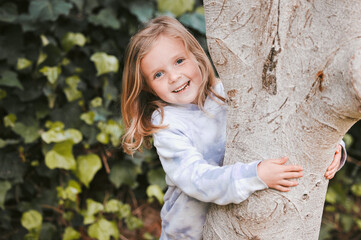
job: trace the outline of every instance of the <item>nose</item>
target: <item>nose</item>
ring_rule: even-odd
[[[169,83],[173,83],[179,80],[181,76],[181,74],[180,74],[175,70],[171,70],[173,71],[170,71],[168,75],[169,77]]]

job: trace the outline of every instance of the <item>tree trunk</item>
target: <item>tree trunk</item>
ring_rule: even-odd
[[[318,239],[326,190],[328,183],[324,176],[326,170],[342,137],[354,123],[361,118],[361,0],[204,0],[208,44],[213,61],[224,84],[228,98],[227,141],[225,164],[231,164],[239,161],[244,162],[289,156],[289,164],[298,164],[304,166],[304,177],[299,180],[299,185],[287,193],[268,189],[254,194],[240,205],[212,206],[207,217],[204,233],[204,239],[220,239],[224,240],[239,239]]]

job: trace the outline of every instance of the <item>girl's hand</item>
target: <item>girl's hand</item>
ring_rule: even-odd
[[[289,179],[299,178],[303,176],[303,169],[301,166],[293,165],[283,165],[288,161],[288,157],[284,157],[280,159],[271,159],[260,162],[257,167],[257,172],[259,177],[263,182],[267,184],[268,187],[284,192],[290,191],[290,187],[297,186],[299,182]]]
[[[342,151],[342,147],[343,146],[339,145],[334,155],[333,161],[332,162],[329,167],[328,167],[324,176],[329,180],[333,178],[334,177],[336,173],[339,168],[341,161]]]

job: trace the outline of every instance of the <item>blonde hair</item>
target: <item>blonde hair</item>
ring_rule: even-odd
[[[211,93],[223,102],[224,98],[215,93],[212,88],[216,82],[215,74],[210,61],[201,46],[191,33],[179,22],[175,19],[167,16],[161,16],[150,21],[147,25],[131,38],[126,51],[122,82],[121,109],[122,115],[126,130],[123,136],[123,148],[126,153],[132,154],[143,145],[148,148],[152,147],[150,141],[152,134],[168,126],[156,125],[152,124],[151,120],[152,114],[158,108],[163,119],[163,108],[167,103],[156,96],[147,84],[140,67],[141,61],[145,55],[149,52],[154,42],[158,39],[160,35],[164,35],[182,40],[187,51],[195,56],[201,72],[202,82],[197,100],[198,105],[202,110],[207,96],[212,97]]]

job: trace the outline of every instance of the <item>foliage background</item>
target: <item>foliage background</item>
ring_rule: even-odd
[[[175,16],[190,29],[206,50],[205,27],[201,0],[102,0],[2,0],[0,4],[0,202],[0,239],[140,239],[158,239],[160,232],[160,222],[159,213],[165,188],[164,173],[153,149],[138,153],[133,158],[123,153],[119,140],[123,132],[118,96],[121,90],[121,78],[124,52],[131,35],[135,33],[141,24],[158,15],[165,14]],[[359,174],[361,154],[361,124],[357,123],[345,138],[348,148],[349,162],[331,182],[327,197],[320,239],[360,239],[361,219],[361,178]]]

